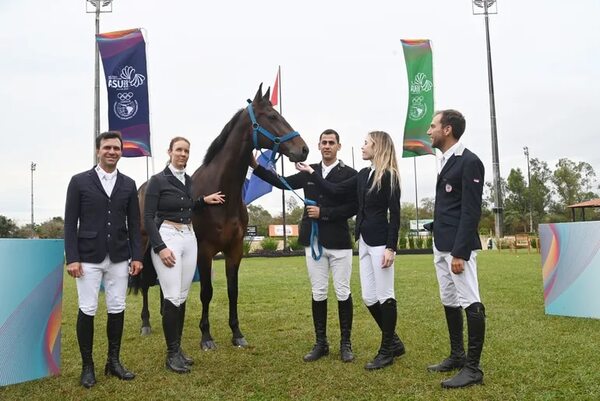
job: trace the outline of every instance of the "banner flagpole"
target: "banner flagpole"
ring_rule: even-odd
[[[151,51],[150,49],[151,47],[149,39],[148,31],[144,28],[139,28],[143,35],[146,45],[146,59],[147,63],[146,70],[149,76],[150,74],[150,67],[151,63],[148,61],[151,57],[150,55]],[[155,160],[152,154],[151,154],[145,158],[147,158],[146,163],[147,176],[146,179],[148,181],[151,175],[155,175]],[[152,120],[153,115],[150,108],[152,95],[149,84],[148,86],[148,96],[149,110],[148,114],[149,118],[149,125],[151,128],[153,127]],[[150,149],[154,149],[154,138],[151,132],[149,138]],[[149,165],[148,158],[151,158],[151,170],[149,169]]]
[[[414,174],[415,182],[415,195],[416,215],[417,236],[418,238],[419,236],[419,231],[420,233],[419,226],[419,214],[418,193],[418,182],[417,178],[416,157],[413,157]]]
[[[287,249],[287,243],[286,220],[285,197],[285,189],[282,189],[282,214],[283,236],[283,250],[286,251]],[[278,66],[278,70],[277,79],[278,86],[277,90],[278,92],[279,114],[283,115],[282,111],[281,80],[281,66]],[[282,156],[281,161],[281,176],[283,177],[285,176],[284,169],[284,159]]]

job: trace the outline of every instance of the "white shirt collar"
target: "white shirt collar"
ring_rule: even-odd
[[[174,174],[185,174],[186,170],[185,168],[181,170],[177,169],[170,163],[168,167]]]
[[[95,169],[98,175],[98,176],[101,180],[103,179],[109,181],[113,180],[117,175],[118,171],[116,168],[112,173],[109,173],[104,170],[99,166],[101,165],[97,165]]]
[[[453,145],[442,154],[441,162],[441,166],[440,171],[444,166],[445,164],[452,155],[462,155],[464,149],[464,145],[460,142],[457,142]]]
[[[168,164],[170,165],[168,166],[170,170],[176,178],[178,178],[181,182],[185,184],[185,175],[186,171],[185,168],[181,170],[176,169],[172,164]]]
[[[339,164],[339,159],[338,160],[337,158],[335,162],[328,166],[327,166],[322,162],[324,161],[321,162],[322,172],[322,177],[325,178],[329,173],[331,171]]]

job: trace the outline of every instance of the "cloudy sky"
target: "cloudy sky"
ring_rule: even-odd
[[[360,159],[360,147],[368,130],[386,130],[401,144],[407,105],[407,80],[400,38],[427,38],[432,41],[436,109],[457,108],[465,114],[468,127],[462,142],[479,155],[486,167],[486,180],[493,179],[484,24],[483,16],[473,16],[469,0],[391,1],[350,2],[338,0],[293,2],[232,0],[223,2],[115,0],[112,13],[101,15],[101,32],[140,27],[146,29],[152,138],[156,171],[164,165],[169,138],[183,134],[192,141],[191,171],[198,167],[210,142],[248,98],[253,96],[261,82],[272,86],[278,65],[282,68],[283,115],[306,140],[312,151],[309,162],[320,160],[316,148],[319,132],[332,127],[342,135],[341,159],[352,166],[352,147],[357,170],[366,164]],[[3,173],[0,213],[25,225],[30,219],[30,163],[38,163],[34,174],[35,222],[62,215],[66,188],[71,175],[92,167],[93,153],[94,15],[85,13],[85,1],[1,0],[0,5],[0,130],[2,137],[0,168]],[[532,1],[499,0],[498,14],[490,17],[501,175],[506,178],[511,168],[527,169],[522,147],[529,146],[531,156],[548,161],[551,167],[562,157],[588,162],[600,173],[599,130],[595,118],[600,110],[600,4],[597,0],[563,1],[558,0]],[[433,155],[417,158],[418,198],[433,197],[436,169]],[[415,172],[412,159],[401,160],[403,202],[415,202]],[[146,179],[145,159],[123,159],[118,166],[140,184]],[[281,196],[279,191],[256,202],[275,213],[279,211]],[[102,78],[101,130],[107,130],[106,100]]]

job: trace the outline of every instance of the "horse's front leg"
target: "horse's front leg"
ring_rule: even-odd
[[[200,285],[201,289],[200,294],[200,298],[202,305],[202,310],[201,319],[199,323],[199,327],[201,331],[201,349],[205,351],[212,350],[217,348],[216,344],[210,332],[209,313],[209,306],[213,295],[212,278],[211,274],[212,262],[210,257],[200,256],[199,254],[198,261],[198,266],[200,273]]]
[[[142,324],[140,332],[142,336],[146,336],[151,334],[150,314],[149,310],[148,301],[148,297],[149,287],[144,285],[143,285],[141,289],[143,304],[141,312],[141,316]]]
[[[238,313],[237,309],[238,299],[238,276],[242,253],[240,249],[239,254],[231,255],[227,255],[226,260],[226,267],[227,287],[229,302],[229,324],[232,331],[232,345],[243,348],[248,347],[248,343],[244,337],[239,327]]]

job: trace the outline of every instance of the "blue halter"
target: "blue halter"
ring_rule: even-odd
[[[273,145],[271,157],[269,158],[269,162],[274,163],[277,159],[277,155],[279,148],[280,144],[300,135],[297,131],[292,131],[281,137],[277,137],[271,133],[257,122],[253,109],[252,104],[249,99],[247,109],[252,124],[253,132],[253,141],[254,149],[259,150],[262,154],[262,150],[258,143],[258,134],[260,133],[273,142]]]
[[[272,170],[275,170],[274,166],[277,159],[278,159],[277,155],[280,144],[300,135],[297,131],[292,131],[281,137],[277,137],[264,128],[257,122],[253,109],[251,101],[249,99],[247,109],[252,124],[253,132],[253,144],[255,149],[259,150],[262,155],[262,150],[258,144],[258,134],[260,133],[273,142],[272,154],[271,155],[268,162]],[[318,240],[318,224],[316,219],[311,219],[311,234],[310,236],[311,252],[313,260],[319,260],[322,255],[322,246]],[[305,205],[317,205],[316,201],[309,199],[305,199],[299,196],[291,187],[283,177],[278,175],[278,177],[287,189],[292,191]],[[315,241],[317,244],[317,250],[315,251],[314,247]]]

